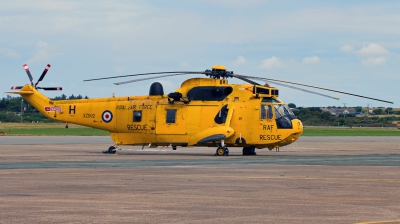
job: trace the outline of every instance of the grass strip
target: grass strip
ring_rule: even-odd
[[[106,131],[72,124],[69,124],[67,129],[64,123],[49,123],[43,124],[32,123],[34,124],[26,123],[12,123],[14,124],[6,123],[0,123],[0,135],[15,136],[108,136],[110,132]]]
[[[399,136],[400,138],[400,130],[399,130],[395,128],[323,128],[305,127],[302,136]]]
[[[0,135],[17,136],[87,136],[108,136],[109,132],[101,130],[73,124],[69,124],[67,129],[65,127],[65,123],[0,123]],[[309,127],[305,127],[302,136],[400,136],[400,130],[396,128],[349,128]],[[6,134],[1,134],[2,131]]]

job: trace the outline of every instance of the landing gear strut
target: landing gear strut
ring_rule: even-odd
[[[257,155],[255,151],[255,147],[254,146],[250,146],[248,147],[244,147],[242,151],[243,153],[243,155]]]
[[[219,146],[214,140],[214,144],[218,145],[217,146],[217,148],[215,156],[228,156],[229,154],[229,150],[225,145],[224,140],[221,140],[221,145]]]
[[[105,154],[115,154],[116,152],[117,147],[113,146],[110,146],[108,150],[102,152]]]

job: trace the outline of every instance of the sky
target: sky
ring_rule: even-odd
[[[130,80],[124,79],[82,82],[86,79],[151,72],[172,71],[203,71],[219,64],[238,74],[282,80],[316,86],[395,102],[391,104],[330,92],[308,89],[326,95],[341,98],[336,100],[277,85],[280,91],[280,98],[287,103],[293,103],[300,107],[357,106],[400,108],[400,1],[371,1],[365,0],[339,1],[197,0],[146,1],[116,0],[67,0],[18,0],[12,1],[0,0],[0,90],[5,98],[11,86],[28,84],[29,80],[22,66],[27,62],[35,83],[48,63],[52,65],[45,79],[38,85],[44,87],[63,87],[63,92],[43,91],[45,95],[52,97],[64,94],[68,96],[80,94],[89,98],[119,96],[148,95],[150,84],[156,81],[162,83],[166,94],[175,91],[185,79],[199,77],[194,75],[161,78],[117,86],[112,83]],[[237,79],[229,79],[229,83],[244,83]]]

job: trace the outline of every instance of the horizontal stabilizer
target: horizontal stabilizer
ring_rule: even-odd
[[[37,87],[37,89],[42,89],[47,91],[50,90],[58,91],[62,91],[62,87]]]
[[[33,94],[33,91],[15,91],[11,92],[6,92],[4,93],[14,94],[25,95],[29,95]]]

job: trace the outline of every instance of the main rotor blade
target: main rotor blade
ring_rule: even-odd
[[[256,77],[250,76],[243,76],[242,74],[243,77],[250,78],[258,80],[271,81],[279,82],[292,84],[294,85],[298,85],[307,87],[319,89],[328,91],[335,92],[343,94],[350,95],[362,98],[364,98],[377,101],[393,104],[394,103],[389,101],[373,98],[370,97],[354,94],[341,91],[334,90],[320,87],[313,86],[304,84],[291,82],[280,80],[273,79],[267,78]]]
[[[323,94],[308,90],[297,87],[292,86],[276,82],[272,81],[267,81],[276,85],[284,86],[290,88],[298,90],[309,93],[322,96],[325,97],[337,100],[341,100],[338,98]]]
[[[339,98],[338,98],[323,94],[308,90],[297,87],[292,86],[276,82],[272,81],[267,81],[269,82],[278,85],[283,86],[294,89],[302,91],[309,93],[318,95],[329,98],[337,100],[339,100]],[[251,84],[255,83],[255,85],[261,85],[259,84],[251,81],[251,80],[241,77],[241,75],[234,74],[236,75],[232,76],[241,79],[245,81],[248,80],[247,82],[249,82]]]
[[[30,80],[31,84],[32,86],[33,84],[33,78],[27,65],[28,64],[24,64],[23,66]]]
[[[137,79],[126,81],[122,82],[114,83],[115,85],[119,85],[131,83],[136,82],[148,80],[159,78],[174,76],[183,75],[187,75],[187,73],[179,73],[175,74],[172,74],[160,76],[152,77]]]
[[[204,74],[204,72],[200,72],[184,71],[177,71],[173,72],[162,72],[144,73],[128,75],[116,76],[100,78],[91,79],[83,80],[84,81],[92,81],[101,80],[110,79],[126,77],[139,76],[147,75],[164,74],[180,73],[181,74]]]
[[[42,74],[38,80],[35,84],[35,88],[37,86],[39,82],[43,80],[44,76],[46,75],[48,71],[51,66],[52,65],[48,64],[47,65]]]
[[[239,79],[240,79],[253,85],[262,85],[253,81],[243,77],[235,74],[235,75],[232,76]]]

